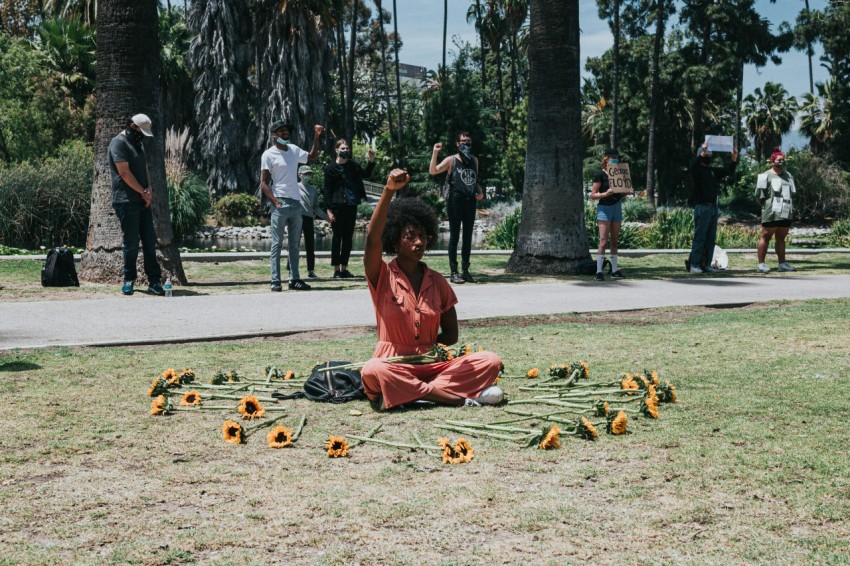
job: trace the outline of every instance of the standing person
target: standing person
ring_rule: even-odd
[[[610,242],[611,277],[615,279],[624,279],[624,275],[618,266],[618,242],[622,221],[622,206],[620,201],[626,193],[616,193],[610,188],[607,170],[609,164],[619,164],[619,154],[616,149],[610,148],[604,152],[601,164],[601,170],[594,176],[590,198],[598,201],[597,212],[597,218],[599,234],[596,281],[604,281],[603,267],[605,260],[605,252],[606,244]]]
[[[315,272],[315,237],[314,216],[326,220],[328,217],[319,205],[318,191],[311,182],[312,176],[312,170],[308,165],[300,166],[299,173],[300,180],[299,185],[301,197],[302,219],[302,230],[305,246],[308,274],[308,278],[313,279],[319,278]]]
[[[786,248],[785,240],[791,226],[792,212],[792,196],[796,191],[793,178],[785,169],[785,155],[776,147],[770,158],[773,167],[758,176],[755,192],[756,199],[762,206],[762,228],[757,249],[758,260],[757,271],[765,274],[771,270],[765,262],[770,240],[775,234],[776,238],[775,249],[779,263],[778,270],[784,272],[793,271],[797,269],[786,262],[785,253]]]
[[[352,247],[352,240],[356,222],[358,205],[367,199],[363,179],[370,176],[375,166],[375,152],[370,149],[368,153],[368,165],[364,168],[352,158],[350,146],[346,140],[340,138],[335,145],[336,159],[324,168],[324,178],[323,195],[329,220],[332,224],[332,239],[331,262],[335,266],[333,278],[351,278],[355,276],[347,269]]]
[[[161,283],[161,269],[156,258],[156,238],[151,207],[152,191],[143,142],[144,137],[153,137],[151,120],[146,114],[137,114],[128,120],[126,128],[111,140],[107,150],[112,183],[112,206],[120,223],[123,234],[123,285],[121,291],[124,295],[132,295],[137,274],[137,261],[140,238],[142,244],[144,268],[149,283],[148,292],[162,297],[165,293]]]
[[[456,343],[458,338],[458,323],[455,307],[457,297],[445,278],[421,261],[425,252],[436,240],[438,225],[433,209],[418,198],[393,199],[394,194],[411,180],[405,171],[396,169],[391,172],[368,226],[364,256],[364,267],[376,315],[378,339],[372,359],[363,366],[361,374],[365,392],[375,410],[385,410],[419,399],[448,405],[472,407],[499,404],[504,398],[501,389],[493,385],[502,368],[501,360],[491,352],[470,353],[451,360],[425,364],[409,364],[386,361],[387,356],[425,354],[437,343],[449,345]],[[397,256],[388,264],[382,260],[382,251]]]
[[[297,178],[297,169],[300,164],[305,164],[317,155],[319,138],[324,129],[321,125],[314,126],[314,139],[309,153],[289,142],[292,125],[279,120],[272,123],[270,127],[272,146],[263,153],[261,159],[261,188],[266,197],[272,203],[271,220],[272,241],[270,257],[271,269],[271,291],[282,292],[280,273],[280,254],[285,229],[288,236],[288,259],[290,270],[288,288],[295,290],[309,290],[311,287],[299,277],[299,246],[302,224],[301,195]]]
[[[737,148],[732,148],[730,165],[724,168],[711,166],[712,153],[706,141],[697,151],[696,157],[691,164],[690,169],[693,179],[693,188],[692,199],[694,206],[694,239],[689,257],[685,262],[686,270],[692,273],[714,272],[718,271],[711,264],[715,246],[718,216],[717,204],[721,180],[733,174],[737,165],[738,152]]]
[[[446,201],[450,230],[449,247],[450,279],[452,283],[459,284],[466,282],[476,283],[469,271],[473,230],[476,212],[476,203],[484,198],[482,189],[478,182],[478,160],[472,153],[472,139],[468,132],[462,131],[457,134],[456,141],[458,153],[445,159],[437,165],[438,154],[442,147],[442,143],[436,143],[433,147],[433,151],[429,169],[430,175],[437,175],[447,171],[446,184]],[[461,228],[463,233],[462,248],[462,274],[458,272],[457,249]]]

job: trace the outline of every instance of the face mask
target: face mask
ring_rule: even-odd
[[[462,143],[458,149],[463,156],[468,159],[472,159],[471,144],[467,143]]]
[[[350,151],[348,150],[341,150],[338,152],[338,156],[342,159],[348,159],[350,156]]]
[[[785,163],[784,161],[777,161],[774,163],[774,167],[778,169],[784,169]]]
[[[277,143],[284,146],[288,145],[288,139],[286,139],[279,137],[275,137],[274,140]]]
[[[610,164],[617,164],[619,163],[619,159],[617,158],[611,158],[609,161]]]
[[[144,138],[144,134],[142,132],[134,130],[131,128],[127,128],[127,134],[128,138],[134,143],[138,144],[141,143]]]

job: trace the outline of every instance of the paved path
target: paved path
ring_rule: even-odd
[[[366,288],[346,291],[320,291],[177,297],[169,299],[139,296],[92,300],[20,302],[0,304],[0,350],[65,345],[118,345],[276,335],[323,328],[374,325],[374,314]],[[668,306],[744,304],[763,301],[850,297],[850,275],[806,276],[783,274],[772,277],[715,278],[702,276],[675,280],[645,280],[561,282],[463,285],[454,287],[459,298],[458,315],[461,320],[504,316],[626,310]]]

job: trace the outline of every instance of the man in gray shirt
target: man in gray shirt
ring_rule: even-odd
[[[137,272],[136,266],[140,239],[142,244],[145,273],[149,282],[148,292],[161,296],[165,294],[161,284],[161,270],[156,258],[156,239],[151,208],[152,189],[150,185],[143,138],[153,136],[150,118],[143,114],[137,114],[128,121],[126,129],[112,139],[108,149],[108,160],[112,181],[112,204],[120,223],[123,234],[123,258],[124,264],[122,294],[132,295]]]

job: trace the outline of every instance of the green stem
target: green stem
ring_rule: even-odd
[[[438,450],[442,451],[442,448],[434,446],[424,446],[412,444],[390,441],[368,437],[363,437],[351,435],[347,437],[363,442],[370,442],[393,447],[413,449]]]
[[[284,417],[286,415],[281,415],[275,418],[265,421],[250,427],[244,427],[245,435],[246,437],[251,433],[262,428],[269,426],[273,424]]]
[[[520,442],[527,439],[531,435],[527,434],[521,437],[510,436],[508,435],[503,435],[483,430],[466,428],[466,427],[446,425],[436,424],[438,425],[433,425],[437,428],[459,432],[476,436],[485,436],[498,439],[516,442]]]
[[[297,440],[301,433],[306,422],[306,415],[303,415],[296,430],[293,435],[292,440],[293,442]]]
[[[383,425],[379,424],[366,434],[366,438],[371,438],[377,434],[381,429]],[[358,446],[365,441],[356,441],[350,445],[350,448]]]
[[[528,429],[500,426],[494,423],[475,423],[460,421],[447,420],[446,424],[478,429],[502,431],[507,432],[514,432],[526,434],[530,432]]]
[[[214,393],[208,396],[209,399],[233,399],[240,400],[245,396],[226,394]],[[270,397],[257,397],[255,398],[259,401],[275,403],[278,400]]]

